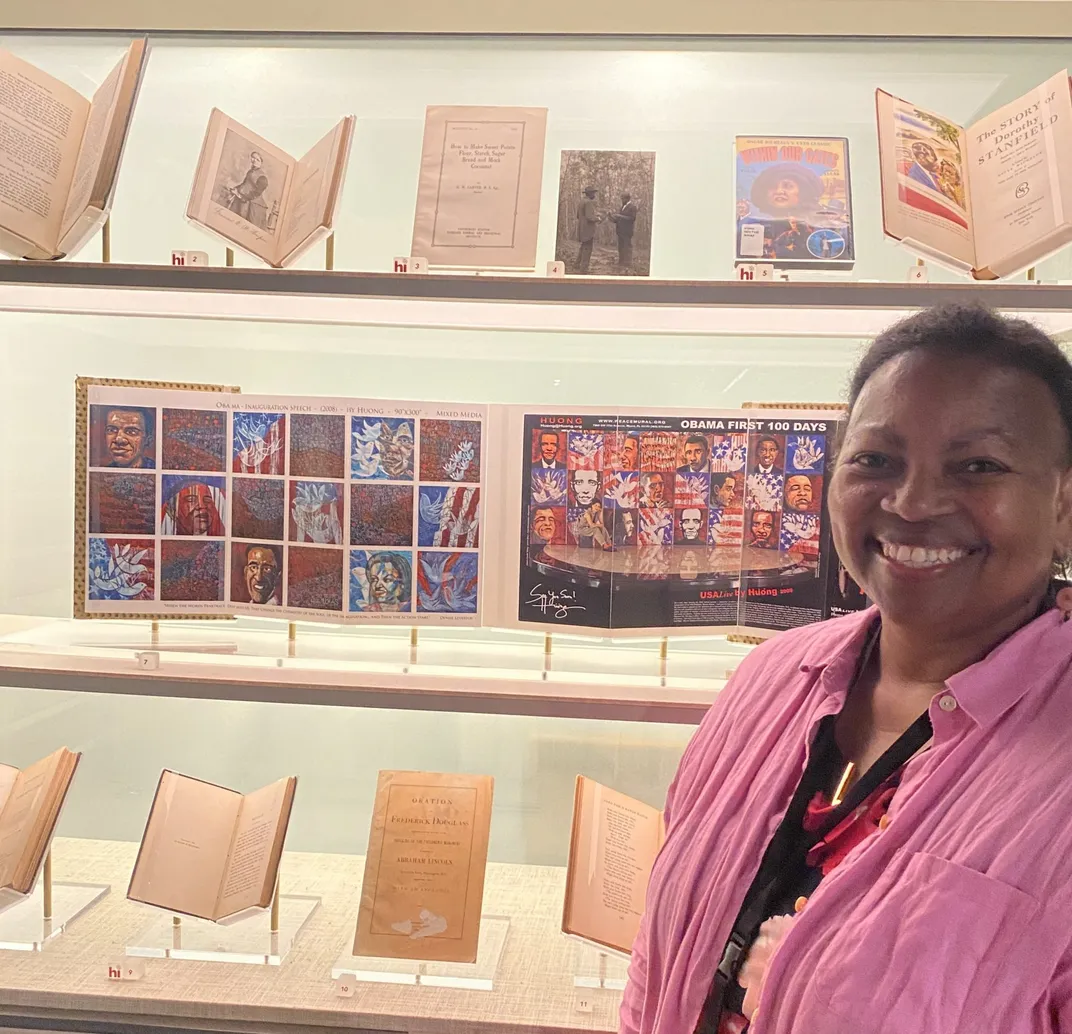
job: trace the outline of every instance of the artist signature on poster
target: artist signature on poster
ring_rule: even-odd
[[[576,603],[576,594],[574,590],[545,590],[541,582],[531,589],[525,603],[539,610],[542,616],[546,616],[549,611],[557,619],[565,619],[572,611],[582,611],[586,609],[583,605]]]

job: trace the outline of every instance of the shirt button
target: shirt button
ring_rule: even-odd
[[[885,830],[889,825],[891,821],[888,814],[884,814],[879,818],[878,828],[881,830]]]
[[[957,707],[957,701],[952,695],[943,695],[939,700],[939,705],[941,709],[947,712],[953,712]]]

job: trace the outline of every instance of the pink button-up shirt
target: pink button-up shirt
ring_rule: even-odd
[[[772,962],[751,1034],[1072,1034],[1072,627],[1054,609],[1021,629],[980,662],[955,675],[932,701],[933,745],[908,763],[889,812],[890,824],[854,849],[808,901]],[[652,871],[646,915],[634,949],[621,1014],[623,1033],[692,1034],[734,918],[803,772],[807,750],[822,716],[841,710],[873,610],[792,631],[757,649],[742,664],[691,740],[667,799],[667,839]]]

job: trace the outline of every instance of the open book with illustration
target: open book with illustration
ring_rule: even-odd
[[[341,192],[353,134],[354,116],[346,116],[301,158],[296,159],[220,111],[213,108],[202,147],[186,217],[271,266],[281,268],[291,264],[310,247],[330,233]]]
[[[127,893],[128,898],[175,912],[223,923],[234,922],[271,904],[297,782],[296,777],[287,777],[246,795],[223,787],[166,770],[162,773]]]
[[[646,890],[651,870],[665,835],[662,813],[657,809],[580,775],[577,779],[562,926],[564,932],[623,953],[629,953],[643,914]]]
[[[20,896],[31,892],[50,845],[55,828],[81,755],[61,748],[48,756],[22,770],[11,766],[0,765],[0,908],[7,906]]]
[[[915,253],[983,281],[1018,273],[1072,242],[1072,83],[1065,69],[1025,95],[966,128],[879,89],[876,93],[884,231]]]
[[[18,258],[49,260],[75,254],[106,220],[112,202],[121,159],[148,53],[148,41],[138,38],[89,100],[66,84],[8,52],[0,51],[0,251]]]

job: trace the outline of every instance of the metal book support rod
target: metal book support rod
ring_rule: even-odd
[[[197,918],[161,913],[126,949],[127,956],[197,961],[220,961],[245,964],[279,966],[321,902],[319,897],[304,895],[281,895],[278,880],[270,909],[254,910],[229,924],[215,923]]]
[[[576,935],[570,935],[575,944],[573,981],[574,987],[587,989],[621,991],[625,989],[628,972],[628,956]]]
[[[102,227],[102,235],[101,242],[102,254],[101,263],[110,263],[111,259],[111,233],[110,218],[107,218]]]
[[[0,950],[40,951],[51,941],[62,934],[69,925],[108,893],[110,886],[105,884],[55,883],[53,877],[51,847],[45,856],[40,879],[32,892],[25,895],[12,894],[0,895]]]

